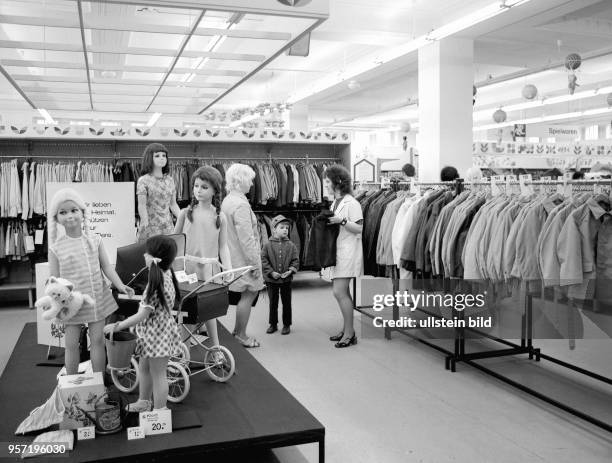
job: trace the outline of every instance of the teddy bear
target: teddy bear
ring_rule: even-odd
[[[35,303],[35,307],[43,309],[42,319],[47,320],[55,319],[59,321],[64,321],[73,317],[82,308],[93,308],[95,304],[94,300],[91,296],[73,290],[74,286],[72,282],[62,278],[50,277],[45,288],[45,296],[39,299]]]

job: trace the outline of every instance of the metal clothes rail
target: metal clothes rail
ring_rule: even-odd
[[[524,312],[521,317],[521,340],[520,345],[473,328],[465,327],[454,328],[454,349],[450,350],[413,334],[419,328],[409,329],[393,328],[385,327],[385,338],[390,340],[392,331],[396,331],[445,354],[445,368],[455,373],[457,363],[462,362],[475,368],[482,372],[579,418],[607,431],[612,433],[612,424],[604,422],[585,412],[562,402],[493,370],[477,362],[477,360],[520,355],[527,355],[530,360],[540,361],[545,360],[606,384],[612,385],[612,379],[548,355],[542,354],[541,349],[534,346],[533,333],[533,295],[527,294],[525,299]],[[505,345],[505,348],[470,353],[466,352],[465,339],[466,330]],[[543,181],[527,182],[527,184],[544,185],[569,184],[577,186],[590,186],[595,185],[612,186],[612,180],[608,179],[599,180]],[[353,278],[353,309],[370,318],[375,318],[372,314],[366,311],[372,306],[357,306],[356,301],[357,287],[356,278]],[[492,185],[488,182],[480,182],[464,183],[461,178],[454,182],[457,193],[463,192],[464,186],[477,185]],[[393,295],[399,290],[399,270],[394,266],[392,270],[392,281]],[[399,320],[399,308],[394,297],[393,314],[393,320]],[[442,318],[440,314],[434,313],[418,307],[418,311],[432,317]],[[448,181],[438,183],[428,183],[427,186],[450,186]],[[459,320],[464,320],[464,312],[459,310]],[[510,182],[518,185],[520,182]]]
[[[123,160],[142,160],[142,156],[123,156],[119,155],[111,156],[82,157],[78,156],[70,155],[63,156],[59,155],[30,155],[25,154],[21,155],[0,155],[1,159],[13,159],[24,158],[54,160],[54,159],[61,160],[69,159],[75,161],[84,159],[93,161],[101,159],[118,161]],[[220,157],[191,155],[193,156],[171,156],[170,159],[175,160],[187,161],[191,160],[196,161],[216,162],[229,161],[236,161],[251,162],[255,161],[270,162],[269,157]],[[313,157],[303,156],[295,157],[273,157],[271,161],[303,161],[307,162],[314,161],[339,162],[338,158]]]

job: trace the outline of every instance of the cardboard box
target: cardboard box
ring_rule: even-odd
[[[60,395],[63,403],[66,409],[62,423],[60,425],[60,429],[76,429],[81,427],[95,425],[84,412],[86,412],[95,418],[95,404],[105,393],[105,389],[103,381],[103,376],[101,372],[96,372],[89,374],[66,375],[59,377],[58,384]]]

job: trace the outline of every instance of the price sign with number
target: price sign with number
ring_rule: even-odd
[[[144,412],[140,413],[140,426],[143,427],[146,436],[151,435],[163,434],[172,432],[172,419],[170,410],[157,410],[152,412]]]
[[[77,435],[78,440],[84,440],[95,439],[95,428],[94,426],[90,426],[88,427],[84,427],[78,428]]]
[[[143,439],[145,436],[145,431],[143,427],[141,426],[137,426],[135,427],[131,427],[127,428],[127,436],[128,440]]]

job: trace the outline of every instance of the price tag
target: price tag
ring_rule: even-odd
[[[38,228],[35,232],[35,244],[38,245],[42,245],[44,241],[44,231],[39,229]]]
[[[128,440],[143,439],[145,436],[145,431],[143,427],[141,426],[137,426],[135,427],[131,427],[127,428],[127,436]]]
[[[387,177],[381,177],[381,189],[385,189],[390,187],[390,179]]]
[[[532,194],[533,192],[533,187],[531,186],[532,178],[531,174],[525,174],[519,176],[519,182],[520,186],[521,194],[527,196]]]
[[[505,178],[503,175],[498,175],[496,176],[492,176],[491,179],[491,191],[494,196],[497,196],[501,194],[501,191],[499,187],[499,184],[503,182]]]
[[[89,427],[84,427],[78,428],[77,433],[78,433],[77,437],[79,441],[82,440],[86,440],[95,439],[95,426],[87,426]]]
[[[519,181],[521,181],[525,183],[531,182],[532,181],[532,177],[531,174],[525,174],[519,176]]]
[[[33,237],[29,235],[28,235],[24,237],[24,244],[26,253],[31,253],[35,251],[35,245]]]
[[[172,425],[171,410],[157,410],[152,412],[144,412],[140,413],[140,426],[144,428],[145,436],[170,433],[172,432]]]

